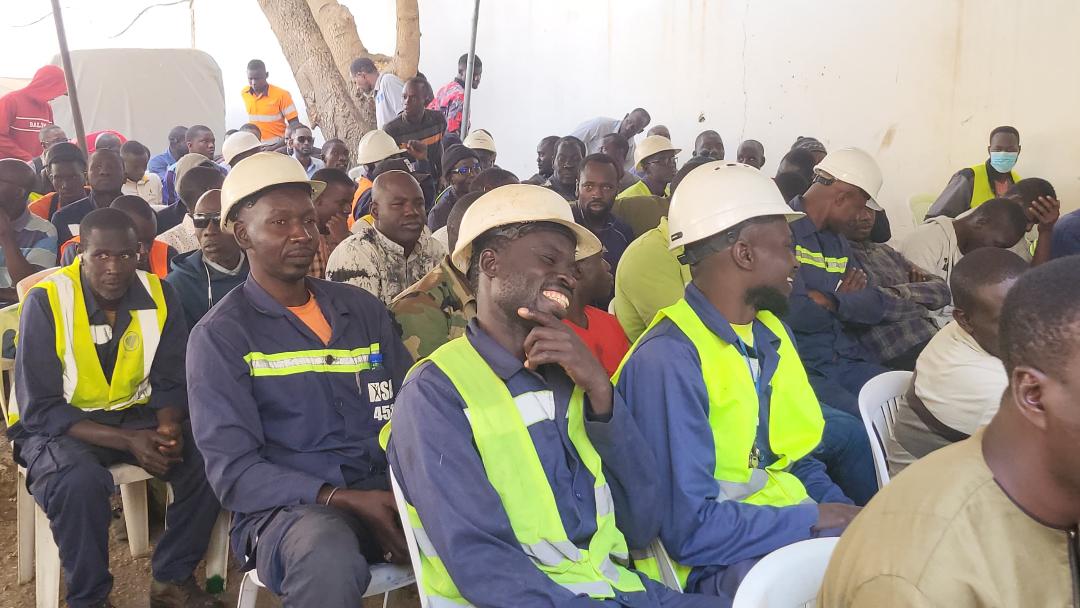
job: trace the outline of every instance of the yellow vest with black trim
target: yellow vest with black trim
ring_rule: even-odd
[[[129,325],[122,330],[111,380],[105,377],[91,332],[82,283],[80,258],[34,285],[31,290],[43,290],[47,293],[55,329],[55,346],[62,370],[64,399],[73,406],[88,411],[106,410],[113,411],[147,403],[151,395],[150,372],[168,313],[161,281],[157,276],[140,270],[136,271],[136,279],[149,294],[155,304],[155,309],[132,310]],[[18,419],[16,414],[10,414],[9,425]]]
[[[568,435],[585,467],[595,477],[596,531],[584,550],[567,538],[553,492],[526,425],[542,420],[553,420],[554,413],[545,411],[534,401],[515,401],[504,384],[464,336],[440,346],[428,359],[446,375],[462,397],[475,442],[489,481],[498,493],[518,542],[537,568],[558,584],[572,592],[598,599],[615,597],[616,592],[631,593],[645,591],[639,575],[627,569],[629,557],[625,539],[616,526],[613,498],[603,472],[600,457],[586,435],[584,423],[584,398],[582,389],[575,387],[568,410]],[[423,593],[434,608],[471,605],[460,593],[427,536],[417,512],[410,504],[407,514],[421,555]],[[389,435],[388,424],[380,438],[384,448]]]
[[[810,453],[820,443],[824,424],[819,403],[808,381],[805,370],[783,324],[772,312],[760,311],[756,319],[780,339],[778,367],[770,381],[768,448],[776,455],[776,461],[760,469],[753,460],[759,416],[759,402],[756,388],[744,356],[736,345],[726,342],[709,329],[685,300],[681,301],[660,311],[641,338],[665,318],[671,320],[694,345],[701,361],[701,371],[708,395],[708,415],[715,451],[714,476],[718,485],[718,501],[732,500],[750,504],[782,507],[811,502],[801,481],[789,471],[793,464]],[[656,561],[635,559],[635,568],[657,580],[661,580]],[[691,568],[676,564],[676,572],[684,588]],[[634,352],[632,348],[613,378],[616,382],[626,362]]]
[[[990,182],[987,168],[985,162],[969,168],[974,171],[972,195],[968,208],[974,209],[989,200],[998,197]],[[1010,171],[1010,175],[1014,184],[1022,178],[1014,171]]]

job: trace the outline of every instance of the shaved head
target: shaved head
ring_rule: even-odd
[[[406,256],[410,255],[426,225],[425,197],[419,184],[410,174],[403,171],[393,170],[380,174],[373,183],[371,212],[376,230],[404,248]]]
[[[36,176],[32,167],[21,160],[9,158],[0,160],[0,206],[9,219],[17,219],[25,212],[27,198],[36,181]]]
[[[30,188],[34,187],[35,175],[33,168],[27,163],[17,159],[11,158],[0,159],[0,179],[11,182],[26,188]]]

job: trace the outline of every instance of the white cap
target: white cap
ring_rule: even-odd
[[[815,173],[823,172],[836,179],[860,188],[869,195],[866,206],[876,211],[883,211],[882,207],[876,202],[883,180],[880,168],[872,156],[859,148],[849,147],[836,150],[827,154],[815,168]]]
[[[580,260],[602,251],[601,243],[593,233],[575,222],[571,208],[563,198],[552,190],[540,186],[524,184],[511,184],[494,189],[477,199],[463,215],[455,250],[451,258],[454,265],[460,272],[467,272],[471,258],[473,241],[488,230],[501,226],[529,222],[551,222],[565,226],[573,232],[577,242],[575,259]]]
[[[790,223],[805,215],[793,210],[787,205],[775,182],[757,169],[744,164],[725,161],[712,161],[693,169],[681,181],[672,197],[669,212],[670,248],[675,249],[721,233],[749,219],[770,216],[784,216]]]
[[[247,131],[237,131],[226,138],[223,144],[222,149],[223,157],[226,163],[231,165],[234,158],[238,155],[254,149],[262,149],[262,144],[258,138],[253,134]]]
[[[304,167],[294,157],[274,152],[259,152],[240,163],[228,173],[222,186],[221,217],[220,223],[222,231],[232,233],[232,223],[228,218],[234,206],[242,199],[271,186],[296,183],[310,185],[313,191],[312,198],[317,197],[325,188],[326,182],[309,180]]]
[[[652,155],[662,152],[672,151],[677,155],[682,149],[675,148],[669,139],[660,135],[652,135],[644,138],[636,147],[634,153],[634,160],[635,166],[640,167],[642,162]]]
[[[477,129],[470,132],[466,137],[462,143],[468,148],[476,150],[485,150],[493,153],[497,152],[493,139],[487,131],[483,129]]]
[[[377,162],[403,152],[392,137],[382,130],[377,129],[367,132],[360,140],[356,162],[360,165],[365,165]]]

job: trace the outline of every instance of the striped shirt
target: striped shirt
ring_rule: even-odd
[[[17,219],[10,222],[15,236],[15,240],[22,254],[29,263],[44,269],[55,265],[57,254],[57,232],[52,223],[26,211]],[[5,251],[0,247],[0,288],[9,288],[13,285],[8,269]]]
[[[283,138],[285,134],[287,123],[298,118],[298,112],[289,92],[277,86],[269,85],[265,94],[257,94],[249,87],[242,89],[241,93],[248,116],[248,122],[259,127],[264,142],[270,140]]]
[[[403,150],[409,141],[414,139],[428,145],[427,156],[433,167],[435,176],[442,176],[441,160],[443,135],[446,130],[446,121],[442,113],[434,110],[425,110],[421,120],[417,123],[407,122],[404,111],[396,118],[385,125],[384,131],[393,138]]]

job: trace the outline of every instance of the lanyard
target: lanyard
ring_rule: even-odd
[[[742,339],[737,337],[738,342],[735,344],[743,356],[755,385],[755,392],[759,399],[762,394],[762,372],[760,366],[760,362],[755,356],[754,359],[758,361],[758,370],[755,375],[753,363],[752,364],[747,345],[743,341]]]

